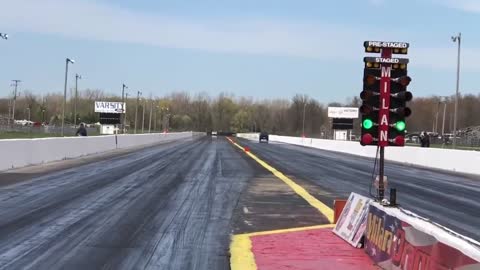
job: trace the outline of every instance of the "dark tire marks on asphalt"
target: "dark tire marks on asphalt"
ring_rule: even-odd
[[[0,269],[229,269],[228,249],[234,209],[245,186],[255,173],[255,169],[223,139],[202,138],[197,140],[153,147],[125,155],[44,175],[24,182],[2,187],[0,191]]]

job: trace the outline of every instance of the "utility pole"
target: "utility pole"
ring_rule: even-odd
[[[442,138],[444,138],[445,130],[445,123],[446,111],[447,103],[448,102],[444,101],[443,119],[442,124]]]
[[[124,134],[126,134],[126,125],[127,121],[126,112],[126,102],[125,104],[124,119]],[[127,102],[129,94],[127,93],[125,93],[125,99]]]
[[[305,101],[303,111],[303,117],[302,132],[302,137],[305,137],[305,121],[306,107],[307,103],[305,99]]]
[[[8,120],[8,125],[10,125],[11,119],[12,102],[13,101],[9,99],[8,102],[8,117],[7,122]]]
[[[65,117],[66,103],[67,92],[68,74],[68,67],[69,63],[72,63],[72,65],[75,61],[71,59],[67,58],[66,59],[65,77],[64,90],[63,106],[62,111],[62,124],[61,135],[63,138],[64,134]]]
[[[137,125],[138,113],[138,109],[140,97],[141,94],[143,94],[139,91],[137,91],[137,97],[135,113],[135,117],[134,130],[134,134],[138,133],[137,132]]]
[[[144,99],[144,103],[142,107],[142,135],[144,132],[145,116],[145,111],[146,103],[147,103],[146,99]]]
[[[123,119],[123,132],[125,135],[126,131],[126,111],[125,94],[125,89],[129,89],[128,88],[124,83],[122,86],[122,101],[123,111],[124,116]]]
[[[455,99],[454,114],[454,124],[453,130],[454,128],[453,135],[453,149],[457,148],[456,147],[457,127],[457,119],[458,105],[459,93],[460,73],[460,63],[461,43],[461,33],[460,33],[456,36],[452,36],[452,41],[454,42],[458,42],[457,64],[457,70],[456,91]]]
[[[82,75],[76,74],[75,87],[75,92],[74,109],[74,127],[77,128],[77,110],[78,92],[78,80],[83,78],[80,76]]]
[[[152,99],[150,109],[149,124],[149,128],[148,133],[151,133],[152,117],[153,105],[153,101]]]
[[[441,101],[438,101],[437,106],[435,121],[435,125],[434,125],[435,127],[433,131],[433,132],[438,133],[438,123],[439,113]]]
[[[18,85],[21,81],[22,80],[12,80],[14,84],[14,94],[12,106],[12,124],[16,123],[15,122],[15,108],[17,95]]]
[[[158,106],[153,107],[155,108],[154,115],[154,132],[157,131],[157,112]]]

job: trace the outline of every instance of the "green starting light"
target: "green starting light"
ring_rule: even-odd
[[[403,121],[399,121],[395,123],[395,128],[399,131],[401,132],[405,130],[406,128],[406,123]]]
[[[371,129],[373,126],[373,121],[370,119],[365,119],[363,122],[363,128],[367,129]]]

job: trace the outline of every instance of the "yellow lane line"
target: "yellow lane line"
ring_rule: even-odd
[[[254,255],[252,251],[252,244],[249,235],[245,234],[239,235],[234,235],[230,246],[230,254],[231,252],[230,262],[231,270],[257,270],[257,264],[256,266]]]
[[[249,150],[246,154],[256,161],[265,168],[285,183],[312,206],[318,210],[328,219],[331,224],[334,220],[334,213],[333,209],[329,207],[317,199],[306,191],[303,187],[299,185],[279,171],[274,168],[253,154]],[[244,148],[229,138],[228,139],[230,142],[240,149],[244,150]]]
[[[255,236],[267,235],[283,233],[295,232],[316,229],[332,228],[336,225],[332,224],[325,224],[327,225],[322,225],[303,227],[284,229],[257,232],[234,235],[230,246],[230,251],[231,255],[230,262],[231,270],[257,270],[257,264],[256,266],[254,255],[252,251],[252,243],[250,237]]]
[[[283,229],[274,230],[257,232],[241,234],[240,234],[236,236],[242,235],[246,235],[250,237],[255,236],[267,235],[285,233],[303,231],[316,229],[320,229],[331,228],[335,227],[335,224],[327,224],[323,225],[319,225],[302,227],[293,228]]]

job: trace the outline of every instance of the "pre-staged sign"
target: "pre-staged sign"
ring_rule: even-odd
[[[357,247],[365,231],[368,211],[370,201],[372,200],[368,198],[352,192],[333,231],[336,234],[354,246]]]
[[[101,101],[97,102],[96,100],[95,105],[95,112],[100,113],[124,113],[126,110],[126,103],[118,102],[103,102]]]
[[[358,108],[352,107],[328,107],[328,117],[331,118],[343,118],[354,119],[358,118],[359,110]]]
[[[375,203],[371,203],[368,215],[368,222],[365,240],[365,249],[376,264],[384,269],[419,270],[423,270],[480,269],[479,262],[471,258],[455,248],[439,241],[433,236],[425,233],[415,228],[406,222],[401,220],[395,216],[390,215]]]

